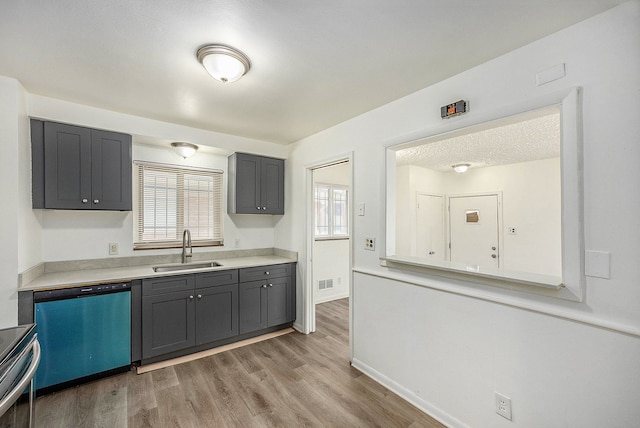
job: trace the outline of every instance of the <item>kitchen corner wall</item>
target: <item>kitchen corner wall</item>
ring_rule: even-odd
[[[27,93],[17,80],[0,76],[0,145],[2,152],[0,159],[0,199],[2,203],[0,223],[0,328],[17,325],[17,278],[19,272],[40,262],[41,215],[31,210],[31,199],[29,124],[27,114]]]
[[[637,398],[640,394],[640,243],[636,218],[640,208],[640,146],[637,139],[640,134],[640,1],[629,1],[613,9],[408,96],[297,142],[292,148],[287,176],[287,215],[276,228],[276,246],[298,251],[301,288],[308,262],[304,240],[305,228],[305,166],[353,152],[354,204],[366,204],[366,215],[354,217],[354,269],[352,295],[352,355],[354,365],[450,426],[499,427],[570,427],[637,426],[640,414]],[[484,290],[469,282],[380,267],[381,244],[375,252],[363,250],[364,236],[381,238],[384,234],[385,144],[442,127],[439,107],[460,99],[470,100],[471,112],[446,123],[482,116],[550,94],[567,93],[574,87],[583,87],[584,232],[586,249],[611,253],[610,278],[586,277],[586,301],[577,303],[500,289]],[[565,63],[566,77],[537,87],[536,73]],[[512,399],[513,421],[509,421],[496,414],[494,396],[497,391]],[[298,314],[304,307],[300,299]]]

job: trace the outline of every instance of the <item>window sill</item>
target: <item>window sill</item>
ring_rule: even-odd
[[[133,249],[134,251],[143,250],[174,249],[182,249],[183,245],[182,242],[158,242],[156,243],[134,243]],[[225,246],[222,242],[210,242],[192,242],[191,246],[192,248],[201,247],[212,247]]]
[[[343,237],[316,237],[313,239],[317,242],[318,241],[331,241],[348,240],[350,239],[349,236],[345,236]]]
[[[445,261],[429,262],[425,259],[416,257],[407,257],[390,256],[379,259],[381,266],[401,269],[405,267],[417,268],[427,273],[431,273],[442,276],[468,277],[475,278],[486,281],[490,281],[494,283],[488,285],[501,285],[507,283],[514,285],[520,285],[538,287],[554,290],[559,290],[563,288],[562,279],[554,276],[499,269],[480,268],[476,266],[468,266],[464,264]]]

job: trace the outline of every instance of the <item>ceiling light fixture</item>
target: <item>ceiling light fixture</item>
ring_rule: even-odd
[[[224,83],[230,83],[239,79],[250,70],[250,62],[247,56],[239,50],[229,46],[218,44],[211,44],[200,47],[196,54],[198,60],[212,77]]]
[[[467,171],[470,166],[470,164],[466,163],[462,164],[460,164],[452,165],[452,167],[455,171],[456,172],[461,174]]]
[[[172,142],[171,146],[177,154],[186,159],[187,158],[193,156],[199,148],[197,145],[185,142]]]

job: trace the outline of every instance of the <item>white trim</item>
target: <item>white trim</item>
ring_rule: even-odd
[[[302,288],[302,323],[300,331],[306,334],[314,332],[316,328],[313,276],[313,245],[315,241],[314,236],[314,193],[313,170],[349,162],[349,182],[348,203],[350,207],[349,212],[349,262],[350,276],[349,295],[353,296],[353,273],[351,269],[353,265],[353,217],[354,185],[354,152],[349,152],[321,160],[305,164],[305,183],[306,229],[304,238],[306,250],[306,271]],[[349,301],[349,326],[350,360],[353,354],[353,308],[352,299]]]
[[[383,221],[381,223],[382,250],[381,259],[391,259],[395,254],[395,237],[396,209],[394,201],[396,168],[395,151],[428,138],[441,137],[451,133],[459,133],[470,127],[558,104],[561,110],[562,141],[561,146],[562,208],[562,293],[542,288],[542,294],[582,303],[585,295],[583,198],[582,109],[581,88],[576,87],[546,95],[475,116],[471,115],[462,117],[454,122],[447,122],[431,128],[392,139],[383,144],[386,160],[384,178],[381,186],[384,203],[381,208]],[[529,286],[522,286],[519,291],[539,293]],[[468,275],[464,270],[460,270],[459,275]],[[424,267],[428,269],[429,265],[423,262]],[[466,282],[475,282],[470,277]],[[504,286],[497,281],[496,286]]]
[[[448,427],[461,428],[468,428],[470,427],[448,413],[424,400],[411,391],[356,358],[352,358],[351,365],[373,380],[382,385],[410,403],[431,417],[437,420]]]

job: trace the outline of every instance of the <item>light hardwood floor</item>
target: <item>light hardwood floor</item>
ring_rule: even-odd
[[[161,427],[438,427],[442,425],[349,365],[348,357],[348,298],[317,305],[317,332],[306,336],[296,332],[208,357],[139,375],[129,372],[40,397],[36,402],[36,427]]]

